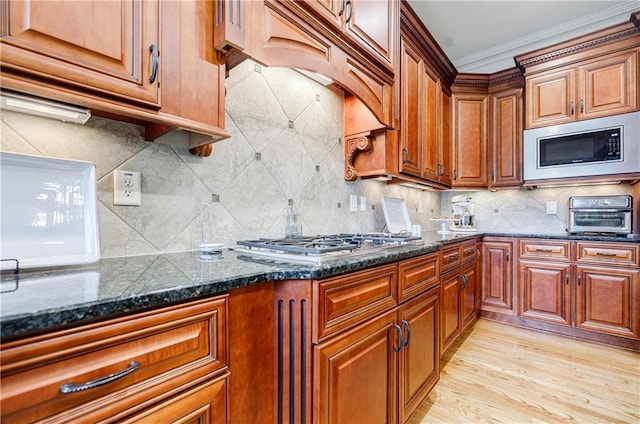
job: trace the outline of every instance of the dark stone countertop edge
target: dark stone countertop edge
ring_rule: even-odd
[[[479,233],[459,234],[449,239],[426,241],[424,245],[409,247],[405,249],[385,251],[375,256],[357,257],[317,266],[284,264],[271,261],[245,257],[244,260],[252,260],[272,268],[268,271],[228,278],[224,280],[182,285],[159,291],[131,295],[119,298],[100,300],[94,302],[41,311],[31,314],[27,313],[3,317],[0,323],[0,338],[3,342],[14,339],[111,318],[124,314],[133,313],[205,297],[226,293],[233,289],[269,281],[278,281],[292,279],[321,279],[414,257],[438,251],[442,246],[482,237],[531,238],[640,243],[640,235],[633,238],[599,236],[595,235],[545,234],[493,232],[477,232]]]

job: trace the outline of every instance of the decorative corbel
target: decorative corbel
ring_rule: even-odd
[[[357,156],[361,152],[366,152],[370,151],[373,147],[373,140],[368,136],[361,136],[356,138],[347,140],[347,142],[351,147],[348,154],[346,162],[345,176],[345,180],[349,181],[353,181],[357,179],[357,171],[354,166],[354,162]]]

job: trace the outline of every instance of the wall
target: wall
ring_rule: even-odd
[[[568,216],[569,200],[570,196],[587,195],[632,195],[631,185],[625,184],[609,184],[607,185],[592,185],[531,189],[533,190],[517,189],[504,190],[493,192],[487,190],[462,192],[452,191],[442,193],[440,207],[443,215],[451,215],[451,198],[456,195],[469,195],[474,206],[474,221],[477,228],[482,231],[507,232],[519,232],[534,233],[538,232],[553,233],[564,233],[568,226]],[[546,214],[546,202],[557,202],[557,214]]]
[[[428,218],[439,209],[439,195],[372,181],[345,182],[343,178],[343,93],[339,90],[324,87],[292,70],[260,67],[249,60],[232,71],[227,81],[226,126],[233,137],[215,144],[213,154],[205,159],[188,154],[186,133],[174,132],[151,143],[143,141],[143,127],[94,117],[84,127],[2,110],[0,148],[6,151],[88,161],[96,164],[98,196],[98,213],[101,253],[104,258],[196,249],[202,238],[201,227],[208,222],[209,207],[213,218],[213,237],[204,237],[231,246],[238,240],[262,237],[283,237],[284,215],[289,198],[301,209],[304,234],[383,231],[384,222],[380,201],[382,195],[404,197],[408,203],[412,222],[429,228]],[[113,169],[142,172],[142,207],[113,206]],[[351,213],[348,207],[350,194],[367,197],[367,210]],[[424,209],[424,214],[416,214],[420,201]],[[206,219],[201,219],[201,209]]]

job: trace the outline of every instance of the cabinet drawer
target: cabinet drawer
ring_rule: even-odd
[[[542,258],[546,259],[567,260],[567,261],[571,260],[571,241],[559,241],[537,240],[527,239],[525,240],[520,240],[520,245],[519,252],[520,258],[535,259]]]
[[[477,257],[477,249],[475,241],[471,241],[473,242],[469,242],[462,244],[461,248],[462,254],[462,263],[466,263],[470,261],[475,260]]]
[[[462,246],[458,244],[450,247],[443,248],[441,251],[441,272],[443,273],[449,270],[458,266],[462,263],[462,258],[461,254]]]
[[[439,284],[440,270],[440,266],[437,253],[427,255],[399,262],[398,277],[398,297],[400,303],[433,287]]]
[[[313,341],[317,343],[320,340],[366,320],[397,305],[397,282],[396,264],[393,264],[357,272],[344,277],[337,277],[316,282],[313,286],[313,297],[314,301],[313,314]]]
[[[213,373],[225,368],[227,363],[225,323],[227,296],[147,312],[46,335],[4,344],[0,353],[2,380],[1,407],[3,423],[30,422],[48,417],[57,422],[95,422],[124,412],[131,413],[153,402],[166,398],[174,391],[194,385]],[[84,383],[92,382],[117,373],[125,374],[107,383],[76,391]],[[62,387],[73,387],[69,393],[62,393]],[[127,375],[123,370],[132,370]]]
[[[639,254],[640,246],[636,245],[626,244],[599,243],[577,242],[577,262],[593,262],[602,263],[621,264],[633,266],[640,266],[639,259]]]

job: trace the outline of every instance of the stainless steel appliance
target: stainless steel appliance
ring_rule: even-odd
[[[344,234],[288,237],[277,239],[268,239],[264,238],[253,240],[238,241],[235,250],[240,253],[288,262],[315,264],[320,264],[329,260],[368,254],[377,251],[392,249],[410,244],[414,245],[423,243],[420,236],[410,234],[368,233],[366,234]]]
[[[474,206],[471,202],[471,197],[464,195],[458,195],[451,198],[452,212],[454,220],[450,228],[452,231],[465,232],[476,232],[477,230],[474,225]]]
[[[563,178],[636,173],[640,172],[640,111],[612,116],[569,123],[524,131],[523,175],[524,181]]]
[[[619,234],[625,235],[632,233],[632,224],[633,204],[631,196],[620,195],[622,196],[574,196],[569,199],[569,226],[568,231],[573,234],[578,233],[593,233],[614,235]]]

